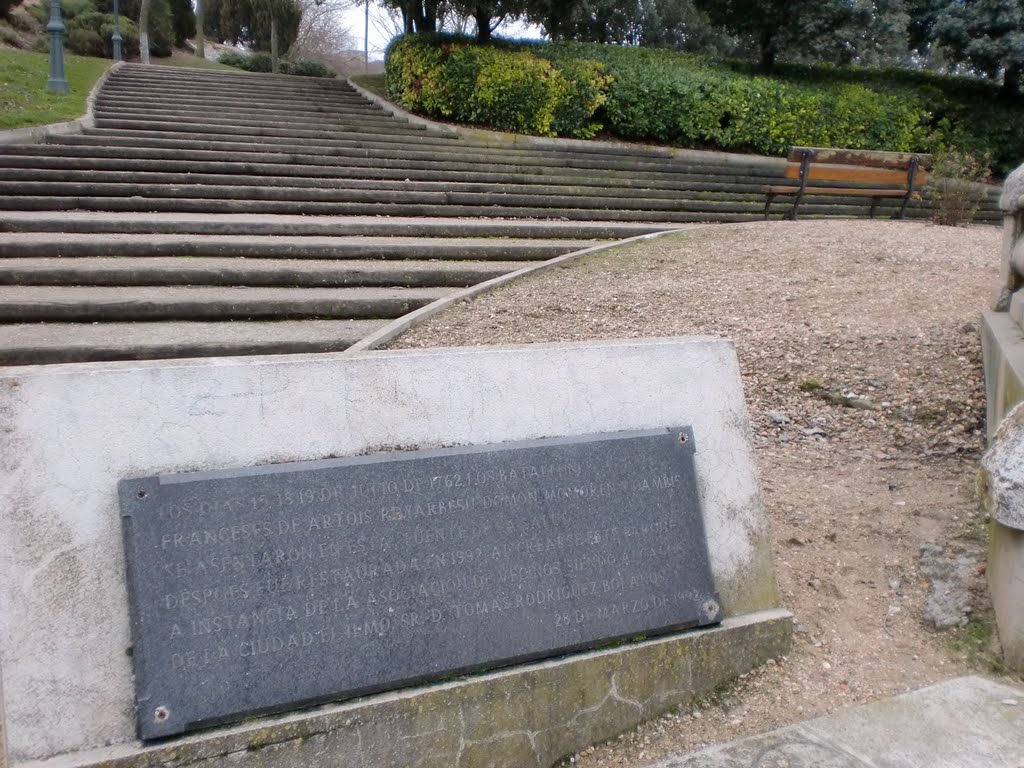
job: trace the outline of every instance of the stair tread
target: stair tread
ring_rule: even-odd
[[[484,217],[463,219],[455,218],[306,215],[239,213],[136,213],[73,211],[60,213],[17,211],[0,211],[0,231],[30,231],[81,232],[90,229],[99,232],[123,232],[131,228],[145,228],[166,234],[189,233],[221,234],[370,235],[439,236],[492,238],[496,237],[594,239],[610,239],[646,234],[667,227],[637,222],[595,224],[588,222],[493,219]]]
[[[318,320],[193,322],[183,321],[148,322],[62,323],[0,325],[0,365],[83,362],[102,360],[186,358],[232,355],[305,353],[343,350],[381,327],[387,320]]]
[[[123,287],[101,286],[0,286],[0,303],[7,306],[39,304],[67,305],[87,303],[92,304],[130,304],[171,305],[183,302],[212,304],[278,302],[285,303],[350,300],[372,300],[394,298],[408,298],[434,300],[450,293],[449,288],[413,288],[395,287],[379,288],[357,287],[327,288],[320,287],[298,288],[287,287],[189,286],[141,286]]]
[[[373,286],[447,285],[468,286],[531,265],[523,261],[465,261],[455,262],[414,260],[395,262],[372,260],[343,261],[196,257],[186,258],[172,257],[149,257],[13,258],[0,260],[0,285],[104,285],[133,286],[148,285],[325,286],[343,287],[348,285]]]
[[[346,235],[331,236],[317,235],[235,235],[201,234],[61,233],[55,238],[47,233],[8,233],[0,247],[0,255],[4,254],[9,246],[25,243],[41,242],[52,244],[56,249],[78,243],[99,245],[118,244],[156,244],[185,247],[196,244],[247,246],[253,247],[287,245],[312,249],[335,248],[343,251],[347,248],[353,251],[368,248],[381,250],[428,246],[433,249],[458,246],[491,249],[531,248],[546,245],[567,250],[581,250],[600,243],[590,239],[552,239],[473,237],[436,237],[425,240],[419,237]]]

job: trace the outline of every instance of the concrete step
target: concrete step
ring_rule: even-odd
[[[783,180],[782,171],[762,166],[726,166],[707,163],[678,163],[656,158],[640,158],[621,163],[613,156],[576,152],[535,152],[527,150],[502,150],[445,140],[437,141],[431,136],[402,137],[398,144],[378,134],[354,136],[349,134],[328,133],[314,141],[285,137],[259,137],[262,153],[297,155],[315,159],[314,165],[346,158],[385,158],[432,161],[440,166],[476,161],[491,168],[495,163],[512,166],[522,174],[531,168],[544,169],[590,170],[595,177],[609,176],[630,177],[638,173],[649,178],[716,178],[726,181],[745,179],[776,183]],[[253,153],[252,141],[237,141],[236,137],[197,133],[121,130],[94,128],[73,136],[55,137],[51,145],[37,147],[37,154],[43,155],[55,145],[84,145],[100,147],[151,148],[186,150],[184,157],[190,157],[197,150]]]
[[[104,85],[100,95],[142,99],[160,100],[173,103],[196,99],[212,99],[226,96],[229,103],[254,104],[307,103],[312,100],[325,105],[336,104],[346,106],[368,106],[383,111],[381,107],[352,90],[345,87],[337,87],[311,92],[303,89],[287,88],[256,89],[230,84],[218,86],[189,83],[172,83],[170,88],[167,83],[145,82],[133,82],[120,77],[111,77]]]
[[[138,127],[151,133],[166,129],[166,139],[190,142],[183,145],[169,145],[177,149],[216,151],[227,161],[226,153],[264,154],[283,153],[316,164],[335,158],[344,158],[346,165],[367,165],[375,168],[388,167],[468,170],[482,165],[519,172],[529,169],[553,168],[590,170],[604,174],[619,171],[631,174],[642,173],[652,178],[674,178],[677,174],[756,178],[774,182],[782,179],[782,173],[769,167],[749,167],[740,172],[736,169],[651,158],[624,158],[583,153],[534,152],[526,150],[508,151],[453,142],[437,147],[402,146],[400,142],[380,145],[381,133],[340,135],[334,131],[320,137],[316,131],[237,128],[210,125],[204,132],[206,138],[175,139],[178,126],[167,123],[138,123],[121,127],[134,132]],[[95,134],[60,134],[49,139],[50,145],[105,146],[144,150],[168,147],[167,143],[124,136],[98,138]],[[377,137],[374,144],[340,143],[358,137]],[[286,145],[263,143],[272,134],[287,140]],[[297,142],[304,134],[325,140],[312,143]],[[18,154],[19,150],[8,146],[0,154]],[[260,150],[255,150],[253,143],[258,137]],[[97,121],[99,127],[105,127],[108,121]],[[331,146],[331,140],[339,140],[338,146]],[[44,154],[43,148],[36,148],[35,153]]]
[[[270,287],[468,287],[528,266],[530,262],[503,261],[473,262],[404,261],[390,262],[360,260],[348,261],[200,257],[191,258],[159,257],[7,258],[0,260],[0,285],[48,286],[223,286]]]
[[[244,102],[237,98],[228,101],[196,95],[173,95],[161,94],[149,96],[103,91],[94,102],[95,108],[114,113],[142,112],[148,114],[162,113],[200,115],[210,111],[220,115],[236,115],[257,114],[269,116],[276,115],[293,121],[300,116],[307,116],[311,119],[330,119],[336,116],[352,116],[372,118],[383,121],[402,122],[407,121],[392,116],[376,105],[363,101],[354,100],[350,103],[324,103],[319,100],[312,102],[308,100],[290,103],[274,100],[263,102]]]
[[[247,236],[421,238],[511,238],[521,240],[616,240],[662,230],[664,226],[634,222],[541,221],[475,218],[470,219],[381,217],[377,216],[308,216],[228,214],[94,213],[76,210],[58,214],[0,210],[0,232],[64,232],[122,234],[243,234]]]
[[[589,222],[473,219],[384,217],[224,214],[98,213],[71,211],[58,214],[9,211],[0,211],[0,232],[31,232],[97,234],[169,234],[332,237],[353,236],[434,238],[504,238],[564,240],[608,240],[638,236],[664,230],[665,226],[630,222],[593,223]]]
[[[249,173],[287,176],[480,183],[522,183],[576,185],[617,188],[696,189],[763,193],[768,183],[780,179],[706,174],[582,170],[563,167],[533,167],[495,163],[427,162],[381,164],[374,159],[321,157],[275,153],[269,154],[193,150],[191,161],[180,150],[120,148],[113,146],[84,147],[63,145],[38,148],[8,146],[6,153],[0,147],[0,168],[66,168],[72,170],[143,170],[179,172]]]
[[[318,132],[305,129],[305,123],[297,122],[294,126],[275,120],[263,120],[238,118],[204,117],[198,120],[181,116],[177,118],[166,116],[139,113],[131,114],[97,113],[94,117],[95,126],[110,128],[143,128],[151,130],[176,130],[181,127],[200,127],[209,133],[279,136],[316,136]],[[377,134],[398,136],[425,132],[426,128],[421,124],[364,121],[356,116],[345,119],[333,119],[324,123],[333,132],[372,132]]]
[[[402,237],[245,236],[227,235],[108,234],[100,233],[71,234],[72,233],[12,233],[5,236],[0,251],[0,257],[9,258],[50,257],[130,257],[202,257],[211,256],[224,257],[346,260],[350,259],[413,260],[432,259],[475,261],[533,261],[550,259],[568,252],[592,247],[604,241],[494,238]]]
[[[653,181],[625,174],[593,176],[589,172],[538,174],[443,172],[388,169],[347,168],[342,166],[272,163],[242,163],[205,161],[98,158],[53,156],[0,155],[0,174],[6,180],[72,180],[77,172],[88,174],[86,179],[111,180],[103,174],[120,174],[119,179],[124,180],[124,174],[132,174],[134,180],[143,181],[145,174],[175,174],[192,179],[222,177],[227,183],[232,178],[250,177],[263,183],[265,179],[315,179],[341,181],[339,185],[349,188],[395,188],[398,184],[411,189],[423,184],[463,191],[484,191],[484,185],[495,191],[510,191],[521,186],[588,188],[594,194],[617,196],[639,190],[651,190],[654,194],[692,191],[763,195],[766,185],[758,181],[746,181],[742,178],[681,176],[675,181]]]
[[[365,206],[391,205],[431,205],[527,207],[539,209],[562,207],[569,201],[578,209],[608,209],[624,211],[676,211],[682,208],[712,212],[753,212],[763,203],[746,199],[718,199],[724,195],[710,195],[713,199],[706,200],[693,195],[664,198],[619,196],[615,197],[587,195],[577,189],[567,195],[551,194],[559,190],[538,189],[536,194],[520,191],[512,193],[496,192],[425,191],[396,189],[345,189],[334,186],[312,187],[256,184],[182,184],[176,185],[135,183],[0,181],[0,196],[110,197],[154,199],[183,197],[217,200],[273,201],[303,204],[312,203],[348,203]],[[370,208],[360,212],[371,213],[374,209]]]
[[[351,153],[340,149],[331,153],[305,154],[308,148],[300,146],[275,147],[275,151],[254,151],[252,144],[231,143],[230,147],[209,144],[210,149],[204,149],[202,144],[192,145],[188,152],[183,152],[189,145],[166,147],[157,145],[143,146],[131,140],[113,141],[92,136],[71,134],[51,137],[51,143],[44,145],[0,145],[0,158],[23,157],[114,158],[180,161],[184,160],[253,163],[289,163],[355,169],[367,175],[386,173],[393,175],[425,172],[437,174],[434,179],[460,173],[475,174],[474,180],[485,174],[502,173],[506,174],[569,175],[580,173],[596,178],[631,178],[653,181],[675,181],[692,177],[712,177],[725,182],[737,178],[744,184],[762,178],[687,167],[667,168],[662,164],[652,169],[632,168],[618,169],[604,167],[592,168],[560,162],[547,165],[526,164],[518,162],[501,162],[499,158],[485,158],[486,162],[465,162],[459,159],[447,161],[439,160],[436,152],[422,153],[426,159],[390,158],[386,152],[379,152],[371,156],[362,151]],[[763,176],[764,183],[782,180],[780,176]]]
[[[349,112],[326,114],[313,113],[300,110],[271,112],[259,110],[218,111],[215,115],[201,114],[193,116],[184,109],[153,109],[140,107],[131,110],[115,109],[97,104],[93,113],[95,124],[101,126],[117,123],[142,123],[161,122],[172,130],[188,129],[192,126],[201,131],[217,126],[248,129],[253,127],[279,129],[286,132],[293,129],[303,130],[314,126],[323,131],[371,130],[386,135],[400,135],[424,133],[427,129],[422,125],[396,121],[384,115],[366,114]]]
[[[0,166],[0,182],[49,182],[103,184],[131,183],[145,185],[182,185],[288,187],[334,190],[340,188],[350,191],[360,190],[368,193],[399,192],[469,193],[491,195],[564,195],[621,199],[705,200],[749,200],[752,194],[761,194],[763,186],[751,186],[739,189],[719,184],[694,184],[682,189],[669,189],[664,186],[592,186],[573,179],[561,179],[543,184],[504,184],[446,181],[413,181],[357,179],[340,179],[336,177],[274,176],[229,174],[146,172],[42,169],[37,168],[9,169]]]
[[[201,73],[197,70],[159,68],[160,71],[141,71],[128,65],[113,73],[108,82],[110,86],[128,87],[140,92],[148,90],[183,92],[198,91],[234,96],[251,97],[255,95],[270,95],[283,98],[307,96],[323,98],[337,95],[358,96],[357,92],[343,80],[300,77],[267,73],[257,73],[221,71]]]
[[[337,352],[342,351],[384,325],[387,320],[307,320],[303,321],[147,322],[121,323],[61,323],[0,325],[0,365],[18,365],[227,356]]]
[[[126,288],[114,287],[0,286],[0,322],[23,324],[27,322],[110,322],[172,320],[195,321],[325,319],[378,319],[398,317],[450,294],[453,288],[337,288],[157,287],[143,286]]]
[[[763,216],[763,202],[758,199],[701,199],[695,195],[678,199],[510,194],[352,190],[287,187],[208,185],[185,185],[181,186],[47,182],[0,182],[0,197],[7,196],[0,206],[9,210],[97,210],[244,213],[299,213],[333,215],[462,216],[549,218],[625,221],[671,221],[720,220],[726,216]],[[867,215],[871,200],[861,197],[822,197],[801,206],[801,215]],[[884,217],[896,213],[898,204],[878,205],[877,214]],[[781,202],[773,207],[773,215],[783,215],[790,206]],[[920,215],[920,204],[908,209],[908,216]],[[982,211],[982,220],[991,213]]]
[[[279,214],[329,216],[378,216],[450,218],[484,217],[492,218],[562,219],[571,221],[669,223],[748,221],[763,218],[763,201],[752,202],[741,211],[724,211],[709,203],[703,203],[696,210],[683,205],[676,210],[624,210],[620,209],[484,205],[309,202],[212,198],[161,198],[69,196],[35,196],[20,194],[0,201],[0,209],[14,211],[95,211],[156,213]],[[830,216],[868,216],[869,205],[860,198],[851,199],[851,205],[831,206],[806,203],[801,205],[801,217]],[[930,218],[931,211],[915,206],[907,211],[908,218]],[[997,212],[982,211],[977,218],[982,221],[1001,220]],[[772,208],[772,216],[781,217],[789,208],[780,203]],[[892,214],[896,208],[879,206],[877,216],[884,218]],[[562,206],[576,204],[575,200],[563,199]]]
[[[137,145],[186,149],[195,149],[197,143],[215,144],[219,149],[253,150],[250,143],[200,131],[183,131],[114,129],[93,127],[84,129],[80,136],[104,137],[105,142],[94,142],[113,147],[112,141],[132,142]],[[305,151],[312,147],[338,149],[393,149],[396,143],[393,138],[373,133],[354,135],[350,133],[327,132],[318,132],[315,139],[299,139],[292,137],[261,137],[261,149],[272,152],[291,151]],[[399,142],[402,147],[413,147],[437,149],[447,146],[463,146],[458,138],[450,134],[438,134],[428,130],[420,133],[403,135]]]
[[[845,709],[814,720],[685,755],[673,756],[648,764],[647,768],[919,768],[1021,768],[1024,764],[1024,688],[997,683],[978,677],[957,678],[894,698]]]

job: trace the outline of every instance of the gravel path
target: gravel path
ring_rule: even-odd
[[[785,604],[795,614],[796,630],[792,655],[746,676],[729,690],[571,758],[571,764],[593,768],[642,765],[662,757],[781,726],[853,704],[893,695],[974,670],[995,675],[990,607],[984,587],[984,521],[973,492],[977,458],[984,444],[984,398],[978,320],[997,283],[1001,231],[992,227],[951,228],[891,221],[808,221],[709,226],[608,252],[523,280],[449,310],[393,341],[391,348],[522,343],[626,337],[710,334],[735,339],[753,426],[764,502],[770,517],[778,577]],[[943,595],[929,594],[930,578],[937,572],[957,571],[966,601],[943,614]],[[966,627],[938,632],[934,623],[965,623]]]

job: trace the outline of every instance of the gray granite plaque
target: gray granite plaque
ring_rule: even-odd
[[[125,480],[119,486],[127,558],[139,731],[143,739],[159,738],[252,715],[347,698],[459,673],[515,663],[629,638],[718,622],[722,616],[712,581],[694,473],[694,440],[688,427],[409,452]]]

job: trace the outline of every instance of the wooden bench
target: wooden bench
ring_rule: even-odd
[[[902,203],[895,218],[903,218],[907,206],[913,195],[927,181],[927,171],[931,166],[931,155],[924,154],[802,147],[792,147],[787,157],[786,178],[798,183],[768,187],[764,218],[768,219],[771,205],[775,197],[793,194],[796,199],[784,218],[795,220],[799,206],[805,195],[867,196],[872,198],[870,214],[873,219],[878,200],[884,198],[902,198]],[[813,182],[849,183],[849,186],[819,186]]]

